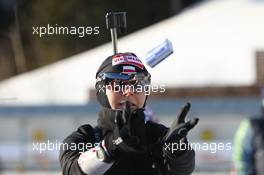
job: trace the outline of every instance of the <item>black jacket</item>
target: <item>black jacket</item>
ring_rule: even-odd
[[[132,154],[128,155],[118,162],[115,162],[105,173],[105,175],[148,175],[169,174],[186,175],[191,174],[194,168],[194,161],[195,155],[193,150],[189,150],[178,156],[173,157],[172,159],[164,160],[163,156],[161,151],[157,151],[157,149],[153,149],[159,138],[166,132],[168,128],[160,124],[149,122],[145,123],[146,128],[147,140],[149,150],[146,154],[142,155],[138,155]],[[102,140],[100,132],[101,132],[100,128],[94,128],[87,124],[88,125],[83,125],[76,131],[69,135],[63,142],[63,144],[67,143],[69,145],[72,143],[78,144],[79,143],[95,143]],[[61,146],[60,154],[59,158],[63,173],[63,175],[85,175],[81,170],[78,164],[78,159],[81,151],[86,151],[82,150],[62,149]]]

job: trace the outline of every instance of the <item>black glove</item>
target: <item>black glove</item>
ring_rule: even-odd
[[[186,150],[172,150],[172,144],[178,144],[182,141],[187,147],[188,143],[186,137],[189,131],[198,123],[199,119],[197,118],[191,120],[185,123],[185,119],[187,114],[190,108],[190,104],[188,102],[181,110],[178,114],[176,120],[172,124],[170,128],[154,123],[148,122],[146,126],[147,126],[148,135],[155,135],[155,139],[151,141],[152,145],[149,145],[149,149],[152,155],[154,163],[158,170],[160,174],[170,174],[189,175],[193,171],[194,165],[194,161],[195,155],[193,150],[190,151]],[[155,131],[162,131],[160,132]]]
[[[176,120],[174,121],[164,137],[162,141],[165,146],[164,145],[164,150],[163,148],[165,154],[169,154],[173,153],[174,154],[178,154],[178,155],[188,150],[188,143],[186,137],[189,131],[198,123],[199,119],[197,118],[192,119],[187,122],[185,122],[185,119],[189,110],[191,106],[190,103],[186,103],[185,105],[178,114]],[[180,150],[180,145],[181,143],[186,145],[187,150]],[[172,150],[172,144],[178,144],[178,150]],[[167,146],[169,145],[170,147]]]
[[[100,112],[102,117],[99,121],[99,127],[101,127],[103,132],[103,136],[106,148],[108,153],[113,160],[117,160],[127,153],[142,153],[146,151],[146,136],[145,132],[144,113],[144,109],[138,109],[131,112],[130,109],[130,105],[127,101],[123,111],[117,110],[113,110],[105,108]]]

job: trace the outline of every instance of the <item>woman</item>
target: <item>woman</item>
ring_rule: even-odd
[[[108,175],[124,175],[132,174],[136,175],[157,174],[171,174],[184,175],[191,174],[194,168],[195,152],[191,149],[176,149],[175,145],[180,143],[188,144],[186,137],[189,130],[193,128],[198,122],[198,118],[185,122],[184,120],[190,107],[189,103],[186,104],[179,114],[177,118],[170,129],[160,124],[145,120],[144,109],[147,100],[147,96],[145,92],[150,90],[150,75],[143,64],[135,54],[131,53],[120,53],[109,57],[105,60],[99,68],[96,74],[97,82],[96,80],[97,98],[101,106],[99,113],[98,126],[94,128],[87,124],[80,127],[64,140],[64,144],[69,144],[90,143],[94,144],[98,142],[97,146],[82,153],[78,150],[66,149],[61,149],[60,156],[60,161],[64,175],[77,175],[84,174],[99,175],[103,174]]]

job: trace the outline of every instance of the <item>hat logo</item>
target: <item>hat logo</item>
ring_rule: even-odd
[[[123,70],[122,73],[127,74],[137,73],[136,72],[135,67],[131,66],[123,66]]]
[[[144,67],[144,66],[140,60],[136,57],[134,55],[128,54],[130,55],[126,54],[121,54],[114,56],[112,59],[112,66],[119,65],[127,64],[128,65],[132,65],[137,67],[141,69],[145,68]]]

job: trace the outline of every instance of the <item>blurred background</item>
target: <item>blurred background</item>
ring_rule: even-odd
[[[166,91],[162,93],[151,93],[148,105],[157,121],[168,126],[175,118],[178,110],[187,100],[193,105],[188,118],[199,117],[201,121],[189,135],[190,142],[211,145],[208,151],[201,149],[196,151],[196,168],[194,174],[229,174],[232,166],[232,148],[234,134],[242,119],[251,117],[261,113],[261,89],[264,85],[264,39],[263,35],[264,27],[264,0],[212,0],[208,1],[194,0],[148,0],[142,1],[138,0],[130,1],[126,0],[104,1],[76,1],[70,0],[63,2],[48,0],[44,1],[22,0],[0,0],[0,169],[2,174],[41,174],[46,175],[61,174],[58,158],[58,149],[52,149],[41,152],[34,150],[34,143],[59,143],[68,135],[82,124],[89,123],[95,126],[99,107],[96,101],[94,88],[96,71],[101,62],[112,53],[112,49],[110,33],[105,26],[105,14],[110,11],[127,11],[128,32],[118,38],[118,47],[120,52],[130,51],[135,53],[145,62],[144,57],[150,50],[167,39],[171,41],[174,49],[174,53],[154,68],[147,67],[152,76],[152,84],[165,86]],[[77,27],[98,27],[99,33],[86,35],[82,37],[75,34],[62,35],[54,34],[39,36],[34,33],[34,28],[47,26]],[[226,145],[231,145],[231,149],[217,150],[212,143],[222,143]]]

